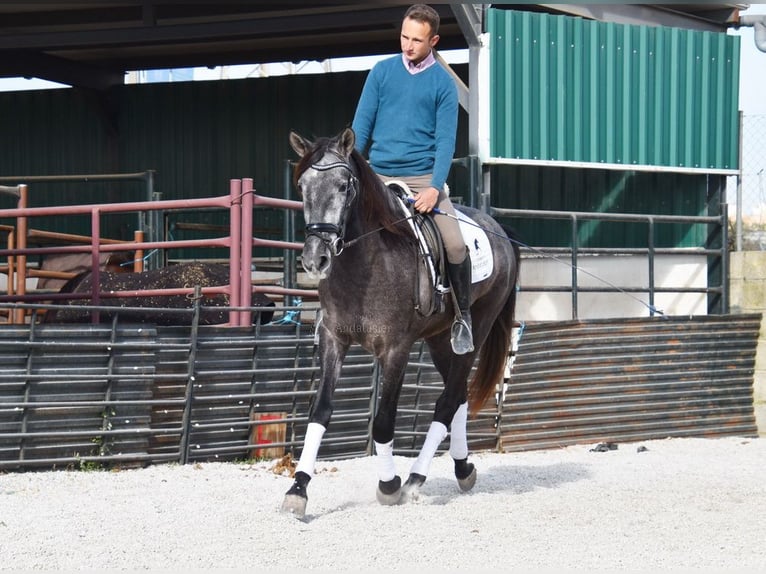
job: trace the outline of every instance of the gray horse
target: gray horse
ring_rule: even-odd
[[[501,226],[487,214],[468,208],[460,208],[488,238],[489,248],[482,254],[472,254],[473,260],[482,255],[492,271],[472,286],[473,334],[476,350],[463,356],[453,354],[449,335],[453,316],[452,302],[448,299],[442,309],[426,314],[420,312],[420,303],[434,296],[409,218],[390,189],[372,171],[362,156],[354,149],[355,135],[350,128],[334,137],[309,141],[291,131],[290,144],[300,158],[293,177],[303,200],[306,236],[301,263],[310,277],[320,280],[318,286],[322,315],[317,327],[322,374],[309,417],[309,422],[293,485],[286,493],[281,510],[303,519],[307,502],[307,486],[313,474],[320,443],[332,416],[334,391],[346,353],[352,344],[359,344],[378,360],[381,376],[381,390],[373,427],[378,478],[377,499],[382,504],[397,504],[414,497],[426,479],[430,464],[441,442],[450,434],[449,450],[460,490],[471,490],[476,480],[476,468],[468,460],[466,425],[469,414],[474,415],[495,392],[497,383],[501,383],[509,353],[514,317],[519,259],[518,249]],[[436,403],[434,416],[423,445],[404,485],[394,469],[393,444],[397,405],[411,346],[422,337],[427,344],[434,364],[444,381],[444,389]],[[479,362],[470,385],[466,382],[478,354]]]

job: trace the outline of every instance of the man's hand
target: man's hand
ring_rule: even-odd
[[[435,207],[438,201],[439,191],[433,187],[429,187],[417,193],[416,196],[414,206],[417,211],[423,213],[428,213]]]

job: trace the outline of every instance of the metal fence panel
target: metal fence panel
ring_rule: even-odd
[[[505,451],[552,448],[581,443],[647,440],[672,436],[734,436],[757,435],[753,406],[753,377],[761,314],[713,316],[579,321],[526,325],[520,339],[511,379],[503,400],[502,446]]]
[[[163,462],[230,461],[300,452],[319,372],[312,322],[245,327],[157,327],[150,325],[0,325],[0,469],[13,470],[132,466]],[[752,400],[755,350],[759,334],[760,314],[697,317],[595,320],[523,325],[512,363],[511,376],[476,419],[469,421],[468,436],[471,451],[500,448],[506,451],[548,448],[595,441],[631,441],[670,436],[756,435]],[[371,455],[371,426],[378,390],[376,363],[370,354],[358,347],[351,347],[336,393],[335,411],[319,454],[323,460]],[[411,351],[396,424],[395,453],[414,455],[423,443],[442,384],[421,341]],[[277,437],[259,431],[277,429]]]

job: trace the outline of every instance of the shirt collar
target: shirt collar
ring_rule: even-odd
[[[421,72],[425,70],[437,62],[432,49],[426,58],[425,58],[418,64],[413,64],[402,54],[403,63],[408,72],[413,75]]]

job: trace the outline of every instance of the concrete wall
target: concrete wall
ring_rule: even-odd
[[[730,253],[730,305],[731,313],[764,313],[766,309],[766,252],[760,251],[742,251]],[[762,319],[761,328],[757,351],[754,379],[754,402],[755,414],[760,436],[766,436],[766,320]]]

